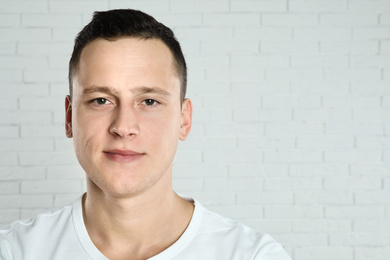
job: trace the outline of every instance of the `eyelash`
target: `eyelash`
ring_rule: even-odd
[[[90,103],[93,103],[100,106],[107,105],[106,102],[112,103],[107,99],[105,98],[96,98],[92,100],[91,99]],[[140,103],[143,104],[146,106],[152,106],[156,105],[161,104],[161,103],[154,99],[145,99]],[[99,104],[99,101],[103,101],[104,104]],[[145,102],[149,102],[153,104],[148,104]]]

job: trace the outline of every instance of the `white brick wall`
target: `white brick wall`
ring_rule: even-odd
[[[67,91],[67,66],[76,33],[90,20],[93,11],[114,8],[132,8],[144,10],[174,29],[182,44],[189,68],[188,96],[195,102],[194,126],[189,140],[180,144],[174,168],[174,185],[178,192],[195,197],[211,209],[241,221],[261,231],[268,232],[283,243],[294,259],[301,260],[386,260],[390,258],[390,2],[386,0],[253,0],[249,1],[229,0],[161,0],[157,1],[123,0],[74,1],[46,0],[0,0],[0,89],[2,100],[0,104],[0,225],[22,218],[33,216],[46,209],[63,205],[71,201],[85,190],[84,174],[72,150],[72,142],[64,137],[63,101]]]

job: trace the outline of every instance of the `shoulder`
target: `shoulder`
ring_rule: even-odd
[[[250,227],[239,222],[220,215],[204,208],[200,203],[196,202],[196,205],[202,213],[202,223],[198,233],[199,239],[201,236],[203,240],[209,240],[209,243],[215,243],[224,248],[224,251],[231,251],[229,255],[235,255],[247,259],[269,259],[286,260],[290,259],[281,245],[277,242],[268,234],[259,232]]]
[[[36,248],[42,247],[56,235],[62,232],[69,224],[72,214],[72,206],[70,205],[43,213],[33,218],[17,221],[0,229],[0,249],[1,253],[0,256],[5,257],[4,255],[8,255],[10,257],[4,259],[19,259],[15,254],[25,251],[26,248],[31,248],[32,245],[41,245]]]

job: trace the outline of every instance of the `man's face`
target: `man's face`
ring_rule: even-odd
[[[181,107],[180,100],[180,81],[173,67],[173,58],[169,49],[162,41],[154,39],[146,40],[135,38],[121,38],[115,41],[100,39],[93,41],[84,48],[81,55],[77,72],[73,80],[73,93],[72,102],[68,96],[66,102],[67,137],[73,137],[77,157],[87,176],[88,184],[106,193],[116,196],[130,196],[146,190],[159,182],[169,186],[171,181],[172,162],[176,151],[178,139],[185,140],[191,128],[192,107],[190,100],[185,100]]]

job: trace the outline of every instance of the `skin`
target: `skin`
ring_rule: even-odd
[[[114,41],[98,39],[88,44],[82,51],[77,73],[73,79],[73,97],[67,96],[65,100],[66,118],[66,136],[73,139],[77,157],[86,174],[87,184],[87,194],[83,201],[84,220],[90,237],[99,250],[110,259],[144,259],[156,255],[174,243],[181,235],[189,224],[193,211],[193,204],[181,198],[172,190],[172,162],[177,148],[178,140],[185,140],[190,132],[192,121],[192,102],[187,98],[181,105],[180,98],[180,80],[173,66],[173,57],[168,47],[162,41],[155,39],[121,38]]]

